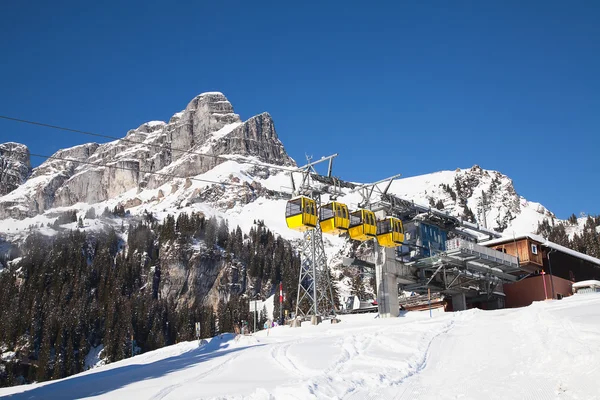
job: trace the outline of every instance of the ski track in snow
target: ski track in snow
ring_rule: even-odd
[[[428,311],[407,313],[404,317],[385,319],[373,318],[373,314],[342,316],[340,324],[332,325],[327,322],[315,327],[306,322],[301,328],[280,327],[237,338],[230,334],[214,338],[200,347],[194,342],[186,342],[99,367],[68,378],[37,384],[0,389],[0,395],[13,399],[60,399],[65,398],[182,400],[191,399],[216,399],[223,400],[246,399],[339,399],[362,400],[366,399],[427,400],[461,399],[588,400],[600,399],[600,312],[600,294],[571,296],[560,301],[537,302],[526,308],[491,311],[471,310],[455,313],[439,313],[430,318]]]
[[[235,354],[224,361],[211,369],[205,372],[199,374],[191,378],[188,378],[179,382],[175,384],[170,385],[161,390],[155,395],[150,398],[153,400],[159,400],[163,399],[172,392],[177,389],[184,386],[186,383],[199,381],[213,374],[217,373],[221,371],[228,365],[232,363],[240,354]]]

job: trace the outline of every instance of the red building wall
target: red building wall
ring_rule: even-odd
[[[528,306],[534,301],[540,301],[546,298],[551,299],[552,293],[551,278],[554,282],[554,286],[555,296],[560,295],[564,297],[572,295],[572,282],[568,280],[557,277],[552,277],[548,274],[529,277],[519,282],[504,284],[503,289],[506,296],[505,301],[505,307],[510,308]],[[546,287],[546,297],[544,291],[544,283],[543,278],[545,279]]]

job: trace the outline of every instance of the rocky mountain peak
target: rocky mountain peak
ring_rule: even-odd
[[[29,149],[25,145],[13,142],[9,142],[0,144],[0,197],[9,193],[25,182],[31,171],[30,156]]]
[[[220,156],[249,156],[269,164],[286,165],[295,165],[294,161],[288,156],[276,133],[273,120],[267,112],[242,121],[227,98],[221,92],[207,92],[199,95],[190,101],[184,110],[174,114],[168,122],[158,121],[149,121],[127,132],[125,138],[102,144],[91,143],[56,152],[55,157],[84,161],[88,164],[57,160],[48,160],[33,171],[32,178],[45,177],[24,185],[9,198],[0,198],[0,219],[8,216],[23,218],[43,212],[51,207],[68,206],[81,202],[90,204],[108,200],[132,189],[139,191],[156,188],[172,180],[173,175],[185,178],[205,173],[224,161]],[[118,168],[109,168],[104,165],[113,165]]]
[[[225,96],[219,92],[207,92],[196,96],[187,106],[183,113],[182,119],[178,122],[192,124],[194,135],[194,139],[198,142],[203,141],[210,133],[218,131],[227,125],[241,122],[239,115],[234,113],[233,106]]]

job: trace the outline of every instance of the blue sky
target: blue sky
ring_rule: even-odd
[[[318,1],[296,2],[198,1],[92,2],[62,1],[0,1],[0,114],[118,136],[148,120],[167,120],[198,94],[207,91],[223,91],[243,120],[266,110],[273,116],[278,134],[291,156],[301,163],[306,153],[318,157],[338,152],[334,173],[346,180],[370,182],[398,173],[407,176],[479,165],[484,168],[498,170],[512,178],[517,192],[532,201],[539,201],[564,219],[574,212],[600,213],[600,186],[597,179],[600,132],[600,3],[595,1],[476,1],[386,2]],[[26,143],[32,151],[49,155],[58,149],[90,141],[90,138],[0,120],[0,140]]]

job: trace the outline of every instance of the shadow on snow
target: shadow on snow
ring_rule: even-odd
[[[191,366],[235,352],[248,348],[249,346],[227,349],[234,338],[234,334],[225,334],[221,340],[218,336],[202,346],[179,355],[162,359],[146,364],[131,364],[102,371],[76,375],[54,382],[43,382],[44,385],[6,396],[11,399],[69,399],[90,397],[104,394],[136,382],[150,379],[159,378],[173,372],[185,369]],[[259,344],[251,347],[263,346]]]

